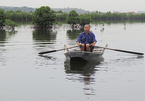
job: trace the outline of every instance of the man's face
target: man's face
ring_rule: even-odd
[[[84,27],[84,31],[87,32],[91,31],[90,30],[90,26],[89,25],[85,25]]]

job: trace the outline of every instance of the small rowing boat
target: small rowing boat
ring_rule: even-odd
[[[75,49],[71,51],[67,50],[69,51],[65,53],[66,59],[72,61],[77,61],[81,60],[90,61],[99,61],[100,58],[104,53],[106,47],[107,48],[108,45],[105,46],[105,48],[101,48],[99,48],[99,47],[94,49],[93,52],[81,51],[79,50],[81,49]]]

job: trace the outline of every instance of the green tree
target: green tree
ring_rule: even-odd
[[[43,29],[41,28],[45,29],[49,26],[56,22],[56,15],[52,9],[51,11],[51,8],[47,6],[43,6],[40,8],[36,9],[36,10],[33,14],[32,22],[37,25],[40,27],[38,28],[40,28]]]
[[[28,12],[32,14],[33,12],[32,11]]]
[[[90,24],[90,22],[92,22],[91,16],[84,15],[80,15],[80,23],[79,24],[83,26],[86,24]]]
[[[55,13],[64,13],[60,10]]]
[[[96,11],[96,13],[99,13],[99,11]]]
[[[61,13],[63,14],[58,14],[57,17],[57,21],[64,20],[66,20],[67,16],[68,18],[68,13]]]
[[[12,28],[13,31],[14,29],[14,27],[18,25],[13,21],[9,19],[6,19],[5,21],[5,25],[11,28]]]
[[[5,18],[4,10],[2,9],[0,9],[0,29],[2,29],[4,25],[6,17]]]
[[[112,13],[110,11],[105,14],[106,20],[110,20],[112,17]]]
[[[21,13],[21,10],[17,10],[16,13]]]
[[[67,18],[67,22],[68,24],[72,24],[72,26],[73,28],[75,24],[79,24],[80,20],[78,13],[74,10],[72,10],[69,14]]]

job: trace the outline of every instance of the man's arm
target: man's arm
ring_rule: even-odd
[[[82,45],[80,43],[81,37],[81,33],[78,37],[77,41],[76,41],[78,46]]]
[[[93,43],[90,45],[94,46],[95,45],[97,41],[94,34],[93,35]]]
[[[81,45],[79,41],[77,41],[77,45],[80,46]]]

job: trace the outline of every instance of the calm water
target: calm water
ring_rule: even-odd
[[[16,32],[0,31],[0,101],[145,101],[145,62],[144,57],[139,56],[125,53],[117,52],[109,50],[105,50],[105,52],[100,63],[91,62],[85,63],[71,63],[65,60],[64,53],[67,51],[61,51],[53,53],[46,54],[42,56],[39,56],[38,53],[44,51],[63,48],[65,43],[68,47],[76,45],[75,40],[76,42],[77,37],[82,30],[73,31],[69,29],[66,24],[59,25],[58,28],[52,31],[40,31],[32,29],[32,25],[27,24],[18,26],[15,31]],[[108,44],[110,48],[115,48],[141,52],[145,53],[145,23],[127,23],[125,29],[123,23],[115,23],[105,24],[104,31],[101,27],[101,25],[93,23],[91,29],[92,32],[94,32],[98,41],[97,46],[104,46]]]

